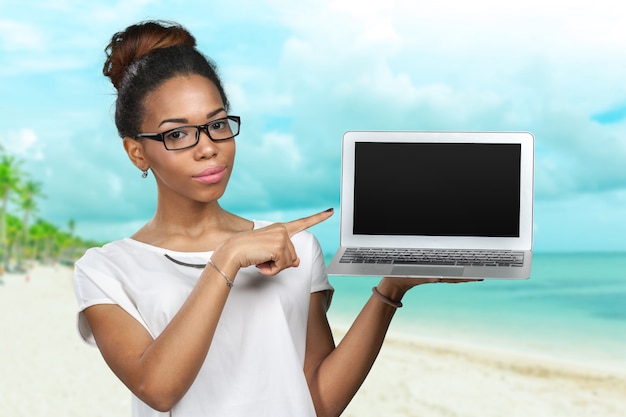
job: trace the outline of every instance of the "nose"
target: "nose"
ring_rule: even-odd
[[[209,158],[213,156],[217,153],[217,147],[215,142],[211,139],[209,135],[207,126],[198,126],[198,132],[197,130],[198,138],[198,142],[195,148],[197,154],[199,158]]]

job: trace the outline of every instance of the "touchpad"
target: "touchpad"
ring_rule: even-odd
[[[428,277],[463,277],[464,266],[430,266],[408,265],[395,265],[392,270],[392,275],[405,276]]]

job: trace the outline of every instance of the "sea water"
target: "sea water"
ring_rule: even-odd
[[[505,349],[511,348],[570,359],[626,365],[626,253],[563,254],[535,253],[530,280],[491,280],[459,284],[428,284],[413,288],[403,299],[404,307],[396,313],[390,331],[410,336],[433,338]],[[381,278],[362,277],[330,276],[335,292],[329,315],[330,323],[347,329],[371,294],[371,289]]]

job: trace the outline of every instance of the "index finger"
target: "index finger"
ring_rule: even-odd
[[[287,230],[290,237],[298,233],[324,221],[333,215],[335,209],[331,208],[322,212],[306,217],[284,223],[284,225]]]

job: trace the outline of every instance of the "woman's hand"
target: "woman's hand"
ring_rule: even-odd
[[[415,278],[393,277],[384,277],[377,286],[379,292],[386,297],[394,301],[400,301],[406,292],[412,288],[419,285],[433,283],[450,283],[452,284],[468,282],[474,282],[483,281],[480,279],[446,278]]]
[[[479,279],[447,278],[423,277],[415,278],[393,277],[384,277],[383,280],[390,281],[390,284],[407,290],[415,286],[424,284],[435,283],[452,283],[452,284],[468,282],[483,281]]]
[[[284,223],[275,223],[262,228],[238,234],[223,242],[215,251],[212,259],[222,265],[230,261],[235,263],[240,268],[255,265],[261,274],[268,275],[274,275],[289,267],[297,267],[300,261],[291,240],[294,235],[327,219],[333,214],[334,210],[330,209],[310,216]]]

